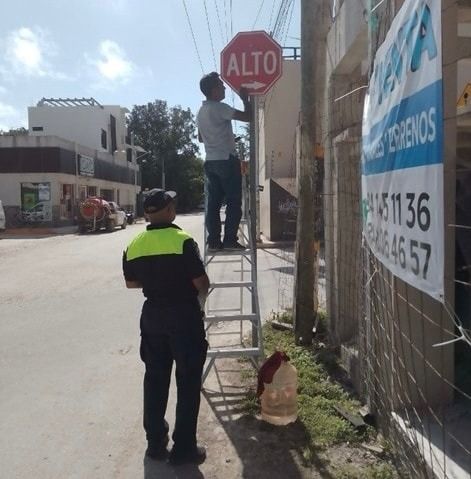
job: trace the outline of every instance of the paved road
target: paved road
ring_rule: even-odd
[[[141,386],[143,369],[138,356],[138,315],[143,300],[139,290],[125,290],[121,272],[121,252],[129,240],[145,226],[142,222],[116,232],[81,236],[73,234],[35,239],[0,239],[0,417],[0,478],[71,479],[97,478],[218,477],[211,462],[202,466],[203,475],[196,471],[185,476],[163,473],[142,462],[145,443],[141,423]],[[261,307],[265,315],[280,305],[279,288],[286,289],[291,266],[284,261],[286,254],[276,250],[259,252],[259,282],[261,286]],[[202,214],[179,216],[176,222],[202,242]],[[202,423],[211,424],[211,432],[223,447],[230,448],[230,444],[204,401],[202,407]],[[224,478],[240,477],[240,462],[236,458],[228,462]],[[171,423],[173,407],[171,403],[169,410]]]

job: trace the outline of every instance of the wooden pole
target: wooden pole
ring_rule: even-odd
[[[316,81],[320,76],[317,68],[318,62],[323,60],[319,54],[320,48],[318,40],[323,35],[319,32],[324,30],[322,10],[322,0],[301,0],[301,7],[301,151],[298,175],[298,204],[294,303],[294,323],[296,344],[307,345],[312,343],[314,322],[316,313],[317,303],[316,299],[317,283],[318,242],[316,236],[316,200],[320,193],[317,189],[319,184],[315,158],[316,132],[322,98],[317,96],[317,88]]]

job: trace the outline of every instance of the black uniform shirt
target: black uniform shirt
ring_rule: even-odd
[[[126,281],[139,281],[143,287],[143,294],[157,306],[168,306],[196,300],[198,292],[191,281],[205,274],[204,266],[196,243],[189,235],[173,224],[164,224],[154,225],[147,225],[147,230],[136,237],[128,246],[123,255],[123,271]]]

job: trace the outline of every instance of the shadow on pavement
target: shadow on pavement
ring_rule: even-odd
[[[215,367],[218,385],[218,390],[203,389],[203,394],[234,447],[243,467],[241,478],[246,479],[260,479],[264,478],[277,479],[303,479],[321,477],[327,479],[333,478],[324,467],[325,461],[311,452],[312,456],[313,467],[304,465],[302,460],[303,450],[308,446],[308,435],[303,425],[298,421],[286,426],[275,426],[265,422],[252,415],[244,414],[241,408],[241,401],[245,395],[246,388],[234,386],[235,381],[227,381],[227,384],[222,384],[221,375],[228,373],[235,379],[233,365],[229,362],[225,363],[224,369]],[[236,374],[240,375],[240,369]]]
[[[175,467],[172,466],[163,461],[154,461],[145,456],[144,461],[144,479],[204,479],[204,477],[197,465],[187,465]]]

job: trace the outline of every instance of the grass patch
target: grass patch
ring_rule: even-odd
[[[294,323],[293,319],[293,315],[291,311],[289,310],[284,310],[286,311],[277,312],[273,312],[272,310],[271,316],[271,320],[279,322],[279,323],[290,324],[292,325]]]
[[[298,371],[298,426],[302,427],[303,433],[297,449],[306,465],[322,465],[332,478],[339,479],[396,479],[398,475],[395,469],[387,458],[392,456],[386,452],[382,459],[366,454],[359,445],[362,442],[377,442],[377,433],[370,425],[361,433],[348,421],[336,411],[335,406],[357,415],[360,404],[341,384],[345,383],[337,353],[327,345],[327,331],[325,313],[319,313],[316,331],[316,342],[312,347],[296,346],[292,332],[274,329],[268,321],[263,327],[265,354],[267,358],[277,350],[284,351]],[[247,393],[240,410],[247,415],[257,415],[260,411],[260,404],[253,387]],[[247,384],[256,385],[257,373],[251,368],[242,371],[242,380]],[[287,313],[273,314],[272,318],[277,321],[292,324],[292,320],[284,316]],[[335,457],[331,457],[333,451]]]
[[[321,448],[344,442],[357,442],[365,439],[365,435],[360,435],[350,423],[338,415],[333,406],[339,406],[352,412],[357,410],[360,405],[356,400],[352,399],[342,387],[329,379],[329,372],[338,365],[335,355],[322,352],[323,357],[319,361],[319,354],[312,349],[295,345],[294,338],[290,332],[274,330],[268,322],[263,329],[266,357],[270,356],[275,350],[281,350],[287,353],[292,363],[298,371],[298,415],[307,432],[311,448]]]

